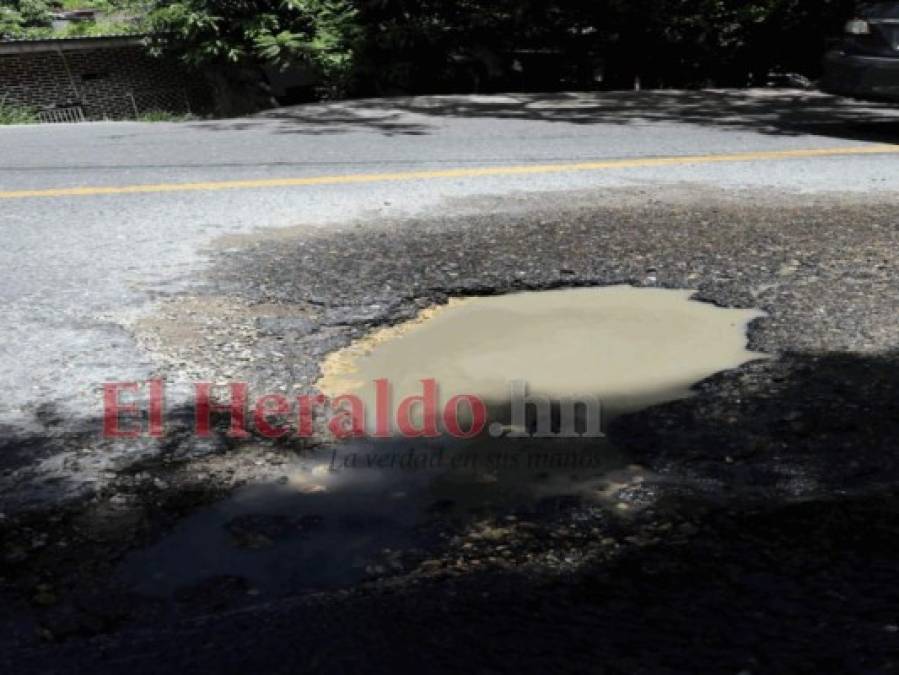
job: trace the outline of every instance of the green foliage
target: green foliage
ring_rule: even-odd
[[[45,0],[0,0],[0,39],[12,39],[26,37],[31,31],[49,28],[51,21],[50,12],[48,4]]]
[[[156,42],[155,49],[177,51],[187,62],[198,65],[241,65],[255,63],[282,66],[302,62],[319,66],[326,74],[338,76],[352,58],[355,11],[350,2],[342,0],[161,0],[151,13],[149,19],[151,29],[161,36]]]
[[[22,18],[18,11],[4,4],[0,4],[0,39],[7,39],[17,37],[21,35],[23,31]]]
[[[162,110],[149,110],[137,116],[136,120],[142,122],[180,122],[189,121],[197,119],[194,115],[187,113],[174,113]]]
[[[39,118],[36,112],[28,108],[6,103],[5,100],[0,99],[0,125],[24,124],[37,123]]]
[[[69,23],[63,30],[54,30],[51,26],[51,3],[46,0],[0,0],[0,39],[37,39],[51,37],[77,37],[140,32],[143,28],[141,18],[152,0],[63,0],[62,7],[67,10],[91,8],[114,14],[112,18],[101,18],[95,21],[81,21]]]
[[[851,15],[856,0],[571,0],[153,0],[148,26],[159,35],[153,49],[178,53],[185,60],[195,65],[234,66],[309,64],[321,71],[331,92],[388,93],[395,91],[443,91],[527,85],[526,76],[513,77],[523,53],[533,61],[516,72],[532,73],[541,68],[560,86],[595,86],[595,73],[604,71],[603,87],[628,87],[638,76],[645,86],[741,85],[761,81],[771,69],[815,75],[828,38],[839,34],[840,25]]]
[[[50,13],[48,3],[44,0],[18,0],[18,10],[22,17],[23,21],[26,26],[47,26],[50,22]]]
[[[361,27],[365,31],[364,52],[358,62],[366,71],[363,82],[392,81],[399,87],[417,90],[434,87],[443,73],[468,57],[470,70],[479,69],[480,77],[490,79],[498,68],[508,70],[516,52],[527,50],[558,53],[562,62],[582,65],[580,78],[602,63],[606,72],[605,86],[629,86],[638,75],[649,86],[734,85],[745,84],[752,73],[758,78],[774,68],[815,75],[828,38],[839,34],[840,25],[851,15],[856,0],[590,0],[430,0],[357,0]]]
[[[67,11],[82,9],[95,9],[108,12],[116,9],[124,3],[108,0],[62,0],[61,4],[63,9]]]
[[[138,33],[142,32],[142,28],[140,24],[134,22],[99,19],[94,21],[85,21],[71,22],[61,30],[53,33],[53,37],[89,37],[111,35],[119,35],[131,33]]]

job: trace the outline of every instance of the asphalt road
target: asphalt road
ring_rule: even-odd
[[[0,326],[0,446],[3,573],[0,651],[12,666],[57,671],[76,663],[95,669],[153,671],[164,651],[175,662],[213,673],[230,660],[253,670],[340,669],[378,661],[404,667],[422,657],[417,645],[456,672],[462,655],[436,627],[451,614],[451,636],[468,635],[479,662],[498,669],[556,662],[575,670],[585,655],[614,664],[609,672],[679,672],[686,662],[711,672],[754,672],[760,662],[788,668],[824,653],[863,673],[887,667],[895,626],[890,588],[899,567],[894,548],[896,500],[881,495],[899,480],[891,445],[896,437],[897,241],[895,218],[899,179],[899,109],[792,91],[759,91],[391,99],[296,107],[245,119],[175,124],[100,123],[68,126],[0,128],[0,295],[5,313]],[[245,479],[277,479],[286,460],[265,448],[209,457],[194,439],[106,447],[99,441],[100,382],[144,379],[154,372],[189,379],[257,379],[267,387],[310,386],[322,356],[381,323],[396,321],[450,295],[618,282],[697,289],[704,300],[768,312],[750,333],[750,346],[775,357],[703,383],[692,400],[648,411],[621,424],[621,446],[665,480],[628,483],[617,498],[646,514],[624,524],[582,504],[510,514],[522,523],[492,540],[435,516],[446,543],[401,562],[411,578],[342,595],[246,607],[246,589],[226,579],[184,590],[179,626],[157,625],[157,602],[109,585],[116,564],[133,548],[155,540],[187,514]],[[541,561],[535,577],[490,568],[501,540],[517,570]],[[717,512],[710,504],[737,498],[762,501],[770,511]],[[836,552],[844,557],[809,576],[806,562]],[[633,633],[662,639],[650,655],[634,646]],[[57,505],[76,497],[69,507],[26,512],[21,506]],[[187,449],[179,464],[149,459]],[[608,641],[581,642],[584,631],[608,635]],[[661,498],[694,500],[664,511]],[[584,578],[571,579],[572,560],[583,562]],[[344,636],[358,637],[357,650],[340,648]],[[320,621],[320,628],[298,635],[295,626]],[[389,641],[408,632],[412,641],[398,648]],[[136,632],[107,636],[132,621]],[[806,511],[791,506],[797,496],[812,504]],[[521,647],[516,630],[534,637]]]
[[[0,295],[5,311],[0,330],[0,373],[6,389],[0,405],[0,424],[37,431],[44,420],[89,417],[96,412],[97,382],[136,379],[147,374],[150,363],[120,328],[161,294],[171,294],[194,282],[205,261],[200,249],[222,235],[283,226],[314,227],[449,209],[464,212],[467,199],[512,194],[685,183],[732,188],[752,187],[802,191],[894,191],[899,155],[843,155],[841,150],[863,148],[896,140],[899,111],[798,91],[465,97],[372,100],[280,110],[245,119],[169,124],[106,123],[0,129],[0,223],[5,239],[0,256]],[[726,160],[640,165],[641,159],[715,154]],[[800,156],[743,158],[746,153],[794,151]],[[509,167],[536,167],[535,172],[502,175]],[[361,174],[365,182],[345,184],[334,178]],[[149,184],[152,191],[135,194],[116,190]],[[84,187],[86,193],[72,198],[58,191]],[[239,181],[261,181],[259,187],[234,186]],[[834,151],[835,155],[802,156],[809,151]],[[38,197],[21,196],[29,189],[43,193]],[[301,184],[304,179],[323,178],[319,184]],[[113,194],[97,194],[97,188],[113,188]]]

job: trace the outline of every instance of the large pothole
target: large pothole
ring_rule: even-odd
[[[613,418],[690,395],[692,384],[763,356],[747,349],[747,325],[764,314],[754,310],[728,309],[692,300],[691,291],[618,286],[574,289],[461,299],[424,311],[416,320],[378,331],[328,357],[318,387],[331,397],[353,395],[364,408],[366,436],[332,444],[326,452],[297,460],[276,484],[247,486],[227,500],[182,522],[167,538],[151,548],[131,554],[121,571],[121,579],[140,592],[175,597],[212,579],[241,579],[250,593],[296,593],[351,584],[373,574],[403,568],[402,551],[432,547],[449,522],[457,531],[495,514],[538,509],[549,499],[569,497],[625,508],[618,496],[622,486],[641,484],[646,470],[632,465],[602,433]],[[423,395],[423,381],[434,382],[438,418],[456,396],[465,396],[485,402],[483,432],[472,438],[453,437],[444,422],[434,437],[410,437],[398,417],[404,399]],[[410,405],[407,431],[426,427],[425,399]],[[455,420],[458,429],[469,429],[478,419],[467,404],[468,418]],[[386,410],[390,433],[372,434]],[[389,382],[388,402],[375,382]]]
[[[570,289],[451,300],[447,305],[426,310],[415,321],[383,329],[327,357],[318,387],[332,398],[349,393],[358,394],[365,403],[373,427],[377,399],[376,380],[388,380],[394,402],[422,393],[422,380],[433,379],[439,387],[438,410],[456,395],[475,395],[491,404],[495,414],[510,406],[510,382],[526,383],[529,395],[559,401],[566,398],[599,400],[606,420],[656,404],[689,396],[691,385],[717,372],[734,368],[763,355],[746,350],[747,324],[765,314],[754,310],[726,309],[691,300],[692,291],[617,286]]]

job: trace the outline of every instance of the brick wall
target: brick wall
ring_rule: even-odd
[[[89,119],[115,119],[134,118],[136,113],[161,110],[178,113],[202,107],[204,102],[204,89],[198,78],[187,73],[178,63],[150,57],[140,45],[109,47],[98,46],[87,50],[69,51],[45,51],[0,55],[0,99],[12,104],[33,108],[57,107],[80,104]]]

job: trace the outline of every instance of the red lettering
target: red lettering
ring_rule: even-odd
[[[290,411],[290,405],[286,397],[279,394],[265,396],[259,399],[255,407],[254,421],[254,425],[256,429],[263,437],[271,439],[278,439],[288,434],[289,430],[283,426],[274,426],[268,422],[267,416],[282,416],[287,415]]]
[[[136,391],[140,388],[138,383],[105,383],[104,388],[104,436],[110,438],[136,438],[140,436],[142,430],[140,426],[124,430],[119,428],[119,417],[121,413],[128,413],[133,415],[139,412],[137,403],[123,404],[119,402],[119,391]]]
[[[331,432],[337,439],[358,438],[365,435],[365,421],[364,404],[359,397],[352,395],[344,395],[332,400],[332,407],[333,415],[329,423],[329,428]],[[349,409],[345,408],[343,404],[349,404]]]
[[[298,436],[302,438],[311,438],[314,434],[314,429],[313,425],[314,421],[313,409],[316,407],[324,407],[327,402],[327,398],[323,395],[319,394],[314,396],[310,395],[304,395],[298,396]]]
[[[150,437],[159,438],[165,436],[164,423],[164,388],[165,384],[163,380],[151,380],[149,383],[150,390],[149,401],[149,429],[148,433]]]
[[[454,397],[447,402],[443,415],[444,425],[448,433],[455,438],[462,439],[474,438],[482,433],[486,424],[487,411],[486,406],[480,398],[470,395],[462,395]],[[459,405],[467,402],[471,416],[471,422],[468,432],[462,431],[459,419]]]
[[[391,438],[390,411],[391,396],[389,379],[379,379],[374,382],[376,389],[376,429],[373,438]]]
[[[230,414],[230,425],[228,436],[234,438],[245,438],[249,436],[246,430],[246,421],[247,387],[246,383],[233,383],[229,385],[231,397],[230,403],[225,405],[211,404],[211,390],[213,385],[208,383],[198,383],[195,385],[196,391],[196,433],[198,437],[205,438],[211,436],[211,414],[214,412]]]
[[[423,396],[409,396],[401,402],[397,414],[397,425],[401,433],[408,438],[435,438],[439,436],[437,425],[437,384],[435,379],[426,379],[421,381],[424,389]],[[421,428],[416,428],[412,421],[412,410],[417,405],[421,412]]]

